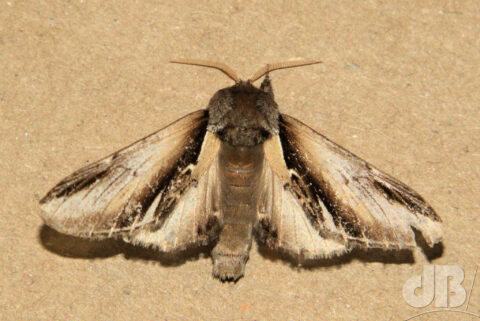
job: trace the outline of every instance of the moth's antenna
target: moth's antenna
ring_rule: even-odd
[[[322,63],[321,61],[315,60],[305,60],[301,61],[292,61],[276,63],[272,64],[268,64],[256,72],[249,80],[252,83],[259,79],[260,78],[264,75],[270,72],[275,70],[282,69],[297,67],[302,66],[315,64]]]
[[[205,67],[212,68],[222,71],[225,74],[230,78],[236,82],[234,83],[238,83],[240,82],[240,78],[238,76],[235,71],[228,66],[222,63],[210,61],[202,60],[179,59],[178,59],[177,59],[169,61],[172,63],[191,65],[201,66]]]

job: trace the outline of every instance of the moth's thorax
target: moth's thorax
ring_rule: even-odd
[[[242,81],[233,86],[219,90],[211,99],[208,107],[209,113],[209,119],[208,130],[218,135],[221,140],[233,146],[254,146],[260,144],[269,137],[278,133],[278,121],[279,115],[277,105],[274,100],[271,92],[255,87],[251,83]]]

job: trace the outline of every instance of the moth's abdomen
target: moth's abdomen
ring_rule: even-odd
[[[259,145],[258,147],[248,148],[243,147],[237,148],[228,147],[222,149],[232,149],[228,151],[227,150],[222,160],[222,155],[220,155],[221,159],[221,170],[223,170],[223,176],[225,183],[231,187],[249,188],[261,172],[261,168],[263,157],[262,149]]]
[[[263,160],[263,146],[259,145],[251,147],[235,147],[223,142],[219,154],[219,171],[221,192],[220,197],[221,207],[223,211],[223,228],[220,234],[219,240],[212,252],[214,263],[214,275],[223,280],[231,279],[235,280],[242,276],[252,241],[252,232],[256,209],[259,181],[262,172]]]

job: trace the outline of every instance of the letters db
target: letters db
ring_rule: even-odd
[[[434,301],[435,308],[452,308],[461,306],[466,301],[466,291],[462,284],[464,277],[464,273],[463,269],[455,265],[424,265],[423,275],[417,275],[410,278],[406,281],[403,287],[403,296],[406,302],[412,307],[421,308],[428,306]]]

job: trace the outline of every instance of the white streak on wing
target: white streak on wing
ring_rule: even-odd
[[[154,222],[155,218],[155,212],[158,206],[160,201],[164,194],[164,193],[162,190],[156,197],[149,208],[148,209],[140,225],[139,226],[145,225]]]

